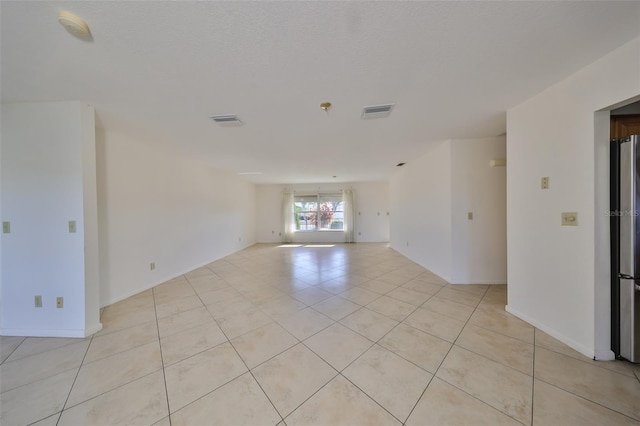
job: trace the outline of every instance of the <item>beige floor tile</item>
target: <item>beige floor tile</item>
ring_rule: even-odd
[[[398,287],[396,285],[377,280],[369,280],[358,285],[358,287],[370,291],[383,295],[388,293]]]
[[[381,338],[397,325],[398,321],[393,320],[385,316],[366,308],[361,308],[360,310],[342,319],[340,323],[375,342]]]
[[[401,286],[413,278],[414,277],[407,277],[406,275],[393,273],[394,272],[389,272],[378,277],[377,280],[389,283],[397,286]]]
[[[30,425],[31,426],[57,426],[61,413],[57,413]]]
[[[454,342],[463,328],[465,323],[461,321],[436,313],[427,309],[419,308],[405,319],[404,323],[423,331],[450,342]]]
[[[343,292],[355,287],[357,285],[350,283],[344,279],[346,277],[341,277],[333,279],[327,281],[323,281],[316,286],[321,289],[336,295]]]
[[[289,296],[285,295],[262,304],[258,305],[258,308],[268,315],[273,318],[294,313],[307,307],[305,304]]]
[[[358,425],[362,426],[369,425],[374,426],[401,425],[393,416],[383,409],[370,398],[342,376],[338,376],[303,404],[285,419],[287,426],[306,425]]]
[[[222,289],[230,287],[226,282],[216,275],[204,275],[206,276],[196,277],[188,280],[194,291],[199,294],[217,290]]]
[[[440,426],[456,426],[463,425],[486,426],[517,426],[521,423],[479,400],[439,379],[434,378],[405,424],[409,426],[423,426],[427,425]],[[546,423],[547,426],[554,423]]]
[[[534,343],[534,327],[510,314],[503,310],[494,310],[476,309],[468,323],[502,334],[522,340],[528,343]]]
[[[170,301],[190,296],[196,296],[195,292],[189,282],[185,278],[185,280],[169,282],[164,284],[159,285],[153,288],[153,292],[155,304],[164,304]]]
[[[442,364],[436,375],[438,377],[521,422],[526,424],[530,424],[532,405],[532,384],[533,378],[503,365],[461,348],[454,346]]]
[[[321,301],[329,298],[333,296],[333,294],[316,286],[312,286],[300,291],[295,292],[291,294],[292,297],[308,305],[312,305]]]
[[[458,303],[464,304],[475,308],[478,304],[482,298],[482,294],[475,294],[471,292],[456,289],[457,286],[449,285],[442,288],[436,295],[439,297],[447,299],[454,301]]]
[[[248,313],[257,310],[258,308],[255,304],[248,300],[238,293],[238,296],[234,299],[227,301],[214,302],[214,303],[206,305],[208,310],[215,319],[218,319],[232,316],[244,313]]]
[[[298,340],[276,323],[271,324],[261,327],[235,338],[230,341],[250,369],[253,368],[298,343]]]
[[[47,417],[62,410],[77,373],[77,369],[72,369],[57,375],[35,382],[28,384],[0,394],[0,422],[4,425],[12,425],[29,424]]]
[[[535,329],[535,341],[536,347],[543,347],[554,352],[560,353],[582,361],[587,362],[596,366],[620,373],[631,377],[635,377],[633,370],[633,364],[625,361],[611,360],[613,361],[595,361],[574,350],[558,340],[538,329]]]
[[[239,313],[234,313],[218,318],[216,318],[219,325],[229,339],[231,339],[263,326],[273,323],[273,320],[263,312],[257,308],[254,308],[248,311]]]
[[[92,339],[84,361],[85,364],[121,352],[158,340],[158,327],[156,321],[152,321],[140,325],[104,335],[97,336]]]
[[[75,383],[69,396],[67,407],[73,406],[103,393],[109,391],[150,373],[162,368],[159,343],[153,342],[93,362],[82,365]]]
[[[360,335],[340,324],[336,323],[311,337],[303,343],[307,346],[337,370],[341,371],[354,360],[371,347],[373,342]]]
[[[200,298],[205,305],[210,307],[212,304],[214,308],[218,308],[240,299],[244,300],[244,298],[240,292],[230,286],[221,289],[217,289],[212,291],[208,291],[199,293]]]
[[[236,426],[247,425],[274,425],[280,422],[281,418],[251,375],[247,373],[241,376],[212,392],[197,400],[171,415],[171,425],[176,426],[207,425],[232,425]]]
[[[412,280],[402,285],[402,288],[427,294],[431,296],[435,294],[441,290],[442,286],[418,280]]]
[[[361,306],[349,300],[336,296],[335,296],[313,305],[313,310],[314,309],[336,321],[341,319],[361,308]]]
[[[462,291],[482,297],[486,295],[488,290],[492,285],[480,284],[449,284],[445,287],[458,291]]]
[[[441,286],[445,286],[449,284],[447,281],[429,271],[427,271],[423,273],[414,278],[415,280],[419,280],[425,282],[435,284]]]
[[[404,422],[422,394],[432,377],[431,374],[384,348],[379,345],[375,345],[345,369],[342,374],[359,388],[376,401],[398,419]]]
[[[2,392],[9,390],[62,373],[67,370],[74,369],[79,367],[86,352],[90,341],[86,339],[76,343],[68,345],[39,354],[4,363],[0,367],[0,388]]]
[[[365,306],[369,309],[386,316],[396,321],[402,321],[417,308],[415,306],[387,296],[382,296]]]
[[[152,426],[171,426],[171,423],[170,416],[168,416],[164,418],[153,424]]]
[[[183,331],[209,322],[213,322],[213,319],[209,311],[203,307],[179,313],[174,315],[159,319],[157,321],[160,337],[164,338]]]
[[[185,274],[185,277],[188,279],[196,278],[209,275],[212,275],[214,272],[206,266],[205,266],[198,268]]]
[[[426,293],[417,291],[402,287],[399,287],[394,290],[386,294],[388,296],[404,302],[411,304],[415,306],[419,306],[428,300],[432,296]]]
[[[71,344],[81,342],[86,339],[78,338],[64,338],[42,337],[27,337],[15,350],[7,359],[7,361],[12,361],[29,356],[35,355]]]
[[[536,378],[560,388],[634,418],[640,420],[640,405],[637,400],[640,395],[640,382],[634,378],[615,372],[560,354],[538,347],[535,356],[535,374]]]
[[[533,371],[534,347],[530,344],[517,339],[513,338],[478,327],[471,325],[467,325],[462,332],[456,341],[456,345],[508,366],[528,375],[533,376]]]
[[[333,368],[302,344],[298,344],[254,369],[253,373],[262,388],[282,416],[285,417],[339,373]]]
[[[379,344],[400,356],[434,374],[451,348],[452,344],[446,341],[404,324],[400,324],[380,340]]]
[[[165,366],[169,365],[182,360],[227,341],[226,337],[220,328],[212,321],[204,324],[164,338],[160,341],[162,352],[162,359]]]
[[[153,298],[149,296],[150,304],[146,303],[144,307],[137,308],[133,307],[126,310],[122,309],[111,309],[111,306],[106,307],[102,316],[101,321],[103,328],[96,336],[103,335],[141,324],[156,320],[156,314],[155,307],[153,303]]]
[[[318,312],[311,308],[307,308],[286,316],[277,317],[277,322],[290,333],[300,340],[304,340],[322,330],[333,324],[333,320]]]
[[[248,371],[246,366],[229,343],[225,343],[165,368],[166,384],[170,409],[172,413]]]
[[[0,364],[4,362],[19,346],[26,338],[25,337],[11,336],[0,336]]]
[[[119,424],[140,425],[150,425],[168,415],[168,408],[162,371],[158,371],[94,398],[64,411],[60,418],[59,425],[115,425]]]
[[[474,308],[468,305],[463,304],[447,299],[436,296],[434,296],[422,305],[421,306],[422,308],[465,322],[469,319],[474,310]]]
[[[360,287],[355,287],[344,292],[339,294],[339,297],[349,300],[359,305],[364,306],[370,303],[376,299],[380,297],[380,294]]]
[[[162,318],[193,309],[204,307],[200,297],[196,295],[188,296],[170,300],[164,303],[157,303],[156,308],[157,318]]]
[[[542,425],[560,424],[564,426],[586,426],[591,425],[595,426],[606,425],[638,425],[638,421],[604,407],[536,379],[534,387],[534,396],[533,425]]]
[[[249,291],[245,291],[241,290],[242,295],[247,299],[258,306],[262,305],[279,298],[287,296],[284,293],[274,288],[265,284],[260,288],[256,289],[255,287],[251,286]]]

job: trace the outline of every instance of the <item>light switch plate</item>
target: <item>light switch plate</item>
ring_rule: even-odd
[[[10,222],[6,221],[2,223],[3,225],[3,233],[8,234],[11,232]]]
[[[561,215],[561,225],[564,226],[578,226],[578,213],[576,212],[562,212]]]
[[[68,224],[69,229],[69,233],[76,233],[76,221],[69,221]]]
[[[63,297],[57,297],[56,300],[56,307],[60,309],[64,307],[64,301]]]
[[[467,216],[469,221],[473,220],[473,212],[468,212],[468,215]]]
[[[35,296],[34,297],[34,304],[36,308],[42,308],[42,296],[38,295],[37,295]]]

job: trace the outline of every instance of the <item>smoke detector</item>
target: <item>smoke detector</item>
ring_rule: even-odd
[[[395,105],[396,104],[386,104],[386,105],[364,106],[361,117],[362,119],[366,119],[383,118],[389,116]]]
[[[76,15],[66,11],[60,11],[58,14],[58,20],[63,27],[70,33],[75,36],[81,39],[88,40],[93,39],[88,25],[83,19]]]
[[[242,126],[244,123],[238,119],[236,115],[232,114],[226,115],[217,115],[209,117],[216,123],[221,126],[229,127],[233,127]]]

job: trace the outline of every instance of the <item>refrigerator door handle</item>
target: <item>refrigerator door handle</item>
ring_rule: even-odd
[[[634,277],[626,274],[622,274],[622,273],[618,275],[618,278],[621,279],[628,280],[632,280],[636,281],[640,280],[640,277]]]

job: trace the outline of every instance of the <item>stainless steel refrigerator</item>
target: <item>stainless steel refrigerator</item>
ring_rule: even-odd
[[[640,363],[640,136],[636,135],[612,141],[612,195],[611,199],[612,251],[612,348],[619,358],[623,358],[635,363]]]

